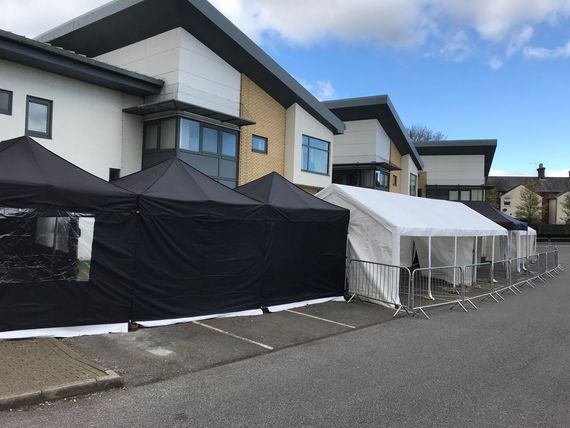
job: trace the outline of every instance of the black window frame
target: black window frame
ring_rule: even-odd
[[[0,108],[0,114],[8,115],[10,116],[12,115],[13,101],[13,92],[8,90],[2,89],[0,89],[0,93],[7,94],[8,96],[8,105],[7,109],[4,109]]]
[[[33,96],[28,95],[26,98],[26,108],[25,131],[26,136],[41,138],[46,139],[52,139],[53,123],[53,100],[50,100]],[[29,109],[30,103],[32,103],[46,106],[48,109],[47,128],[47,132],[41,132],[28,129],[29,123]]]
[[[410,196],[417,196],[418,192],[418,177],[416,174],[410,173],[410,176],[409,181],[410,179],[409,192]],[[414,179],[414,189],[415,191],[413,195],[411,191],[412,189],[412,176]]]
[[[392,186],[396,187],[398,184],[398,176],[394,174],[392,174]]]
[[[301,171],[309,173],[314,174],[325,176],[330,176],[330,156],[331,142],[314,137],[313,137],[306,134],[302,134],[302,151],[305,146],[308,148],[307,165],[307,169],[304,168],[302,157],[303,157],[301,152]],[[311,147],[310,143],[310,139],[322,142],[327,144],[327,151],[326,149],[327,157],[327,172],[325,173],[318,171],[313,171],[309,169],[310,161],[310,157],[311,149],[320,151],[325,153],[325,150],[315,147]],[[305,140],[307,136],[309,144],[307,145],[304,144]]]
[[[252,152],[257,153],[264,154],[268,154],[268,138],[256,134],[252,134]],[[255,139],[259,139],[264,141],[264,144],[265,150],[261,150],[255,149],[253,143]]]
[[[143,129],[143,153],[170,152],[175,152],[179,143],[179,118],[174,116],[165,117],[153,120],[145,121]],[[161,146],[162,122],[171,119],[175,119],[176,122],[175,127],[175,144],[173,148],[164,149],[163,150]],[[157,144],[156,148],[147,149],[146,145],[147,131],[147,126],[151,125],[157,125]]]

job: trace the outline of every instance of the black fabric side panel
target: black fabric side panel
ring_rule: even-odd
[[[140,215],[132,320],[143,321],[198,316],[259,308],[261,304],[261,281],[265,270],[266,238],[266,222],[241,220],[209,219],[203,216],[178,218],[174,217]]]
[[[344,295],[344,287],[348,219],[334,223],[274,222],[272,226],[268,256],[268,267],[263,282],[263,306],[270,306],[314,299]]]

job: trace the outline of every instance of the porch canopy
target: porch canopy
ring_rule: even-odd
[[[317,194],[319,198],[351,210],[348,239],[348,258],[391,265],[408,267],[412,265],[416,255],[420,267],[460,266],[474,263],[475,236],[506,236],[507,230],[466,206],[455,202],[415,197],[369,189],[333,184]],[[385,287],[392,294],[383,296],[387,302],[399,303],[398,288],[392,285]]]
[[[76,334],[91,331],[103,332],[126,331],[130,304],[130,276],[133,262],[130,235],[133,224],[131,216],[136,204],[135,195],[105,182],[63,159],[28,137],[22,137],[0,143],[0,338],[11,338],[50,334],[47,329],[73,326]]]
[[[271,211],[268,234],[269,241],[267,259],[268,264],[263,281],[263,305],[270,308],[275,305],[344,295],[344,288],[347,232],[349,221],[349,211],[317,198],[298,187],[277,173],[273,172],[250,183],[240,186],[236,190],[242,194],[267,204]]]
[[[198,171],[179,159],[174,158],[153,167],[118,180],[113,183],[138,195],[138,214],[136,256],[133,291],[132,319],[144,325],[160,325],[183,321],[190,318],[259,309],[262,305],[260,292],[265,267],[266,241],[266,208],[263,204],[230,189]]]

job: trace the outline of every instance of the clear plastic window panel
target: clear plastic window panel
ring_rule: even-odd
[[[59,210],[43,211],[32,209],[0,208],[0,284],[19,284],[64,281],[87,282],[90,278],[93,240],[95,225],[95,217],[89,214],[70,212]]]

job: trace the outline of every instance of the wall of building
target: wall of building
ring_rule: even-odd
[[[389,192],[401,193],[402,185],[401,180],[402,176],[401,171],[392,171],[390,175]],[[402,157],[395,144],[391,141],[390,156],[390,162],[395,165],[401,168],[402,166]],[[394,184],[394,177],[396,177],[396,184]]]
[[[164,80],[165,85],[160,95],[148,98],[146,102],[155,102],[165,100],[175,99],[239,117],[240,109],[240,96],[241,74],[185,30],[180,27],[147,39],[102,55],[97,59],[126,69]]]
[[[239,174],[239,185],[247,183],[274,171],[282,175],[285,175],[285,138],[286,110],[276,101],[246,76],[242,74],[241,91],[241,117],[255,121],[254,125],[242,127],[240,131]],[[259,153],[252,151],[252,135],[268,138],[268,154]]]
[[[511,216],[516,217],[515,213],[522,200],[521,196],[524,186],[520,185],[502,195],[500,198],[500,210]],[[538,195],[540,199],[538,206],[542,208],[542,197]],[[505,201],[510,201],[510,205],[506,205]]]
[[[285,153],[285,177],[296,184],[313,188],[326,188],[332,181],[332,163],[334,154],[333,147],[333,133],[313,117],[297,104],[294,104],[286,110]],[[302,155],[302,135],[306,135],[329,142],[329,171],[328,175],[317,174],[303,171],[301,167]]]
[[[420,189],[421,191],[421,196],[423,197],[427,197],[427,172],[425,171],[419,171],[418,184],[418,196],[420,193]]]
[[[350,121],[345,122],[346,128],[344,134],[334,136],[334,145],[335,149],[334,160],[334,164],[366,163],[375,162],[384,162],[388,160],[390,156],[390,140],[377,119]]]
[[[91,173],[105,179],[109,178],[109,168],[115,168],[130,172],[140,169],[140,161],[142,149],[142,128],[138,119],[122,112],[122,108],[134,106],[143,102],[142,98],[129,96],[112,90],[0,59],[0,88],[13,91],[12,115],[0,115],[0,141],[25,135],[26,109],[26,99],[27,95],[52,100],[53,106],[52,139],[33,138],[39,143],[55,153]]]
[[[422,159],[424,163],[424,170],[428,172],[427,185],[483,185],[485,182],[485,155],[449,155],[433,156],[423,155]]]
[[[564,213],[563,208],[564,199],[566,198],[570,198],[570,192],[566,192],[566,193],[557,197],[556,202],[556,224],[566,224],[567,220],[568,220],[568,216]]]
[[[418,170],[410,154],[402,156],[401,160],[401,164],[402,170],[400,174],[401,176],[401,193],[413,196],[417,196],[417,189],[419,186],[418,177],[419,175]],[[416,175],[416,193],[411,195],[410,191],[410,183],[411,179],[410,174]]]

